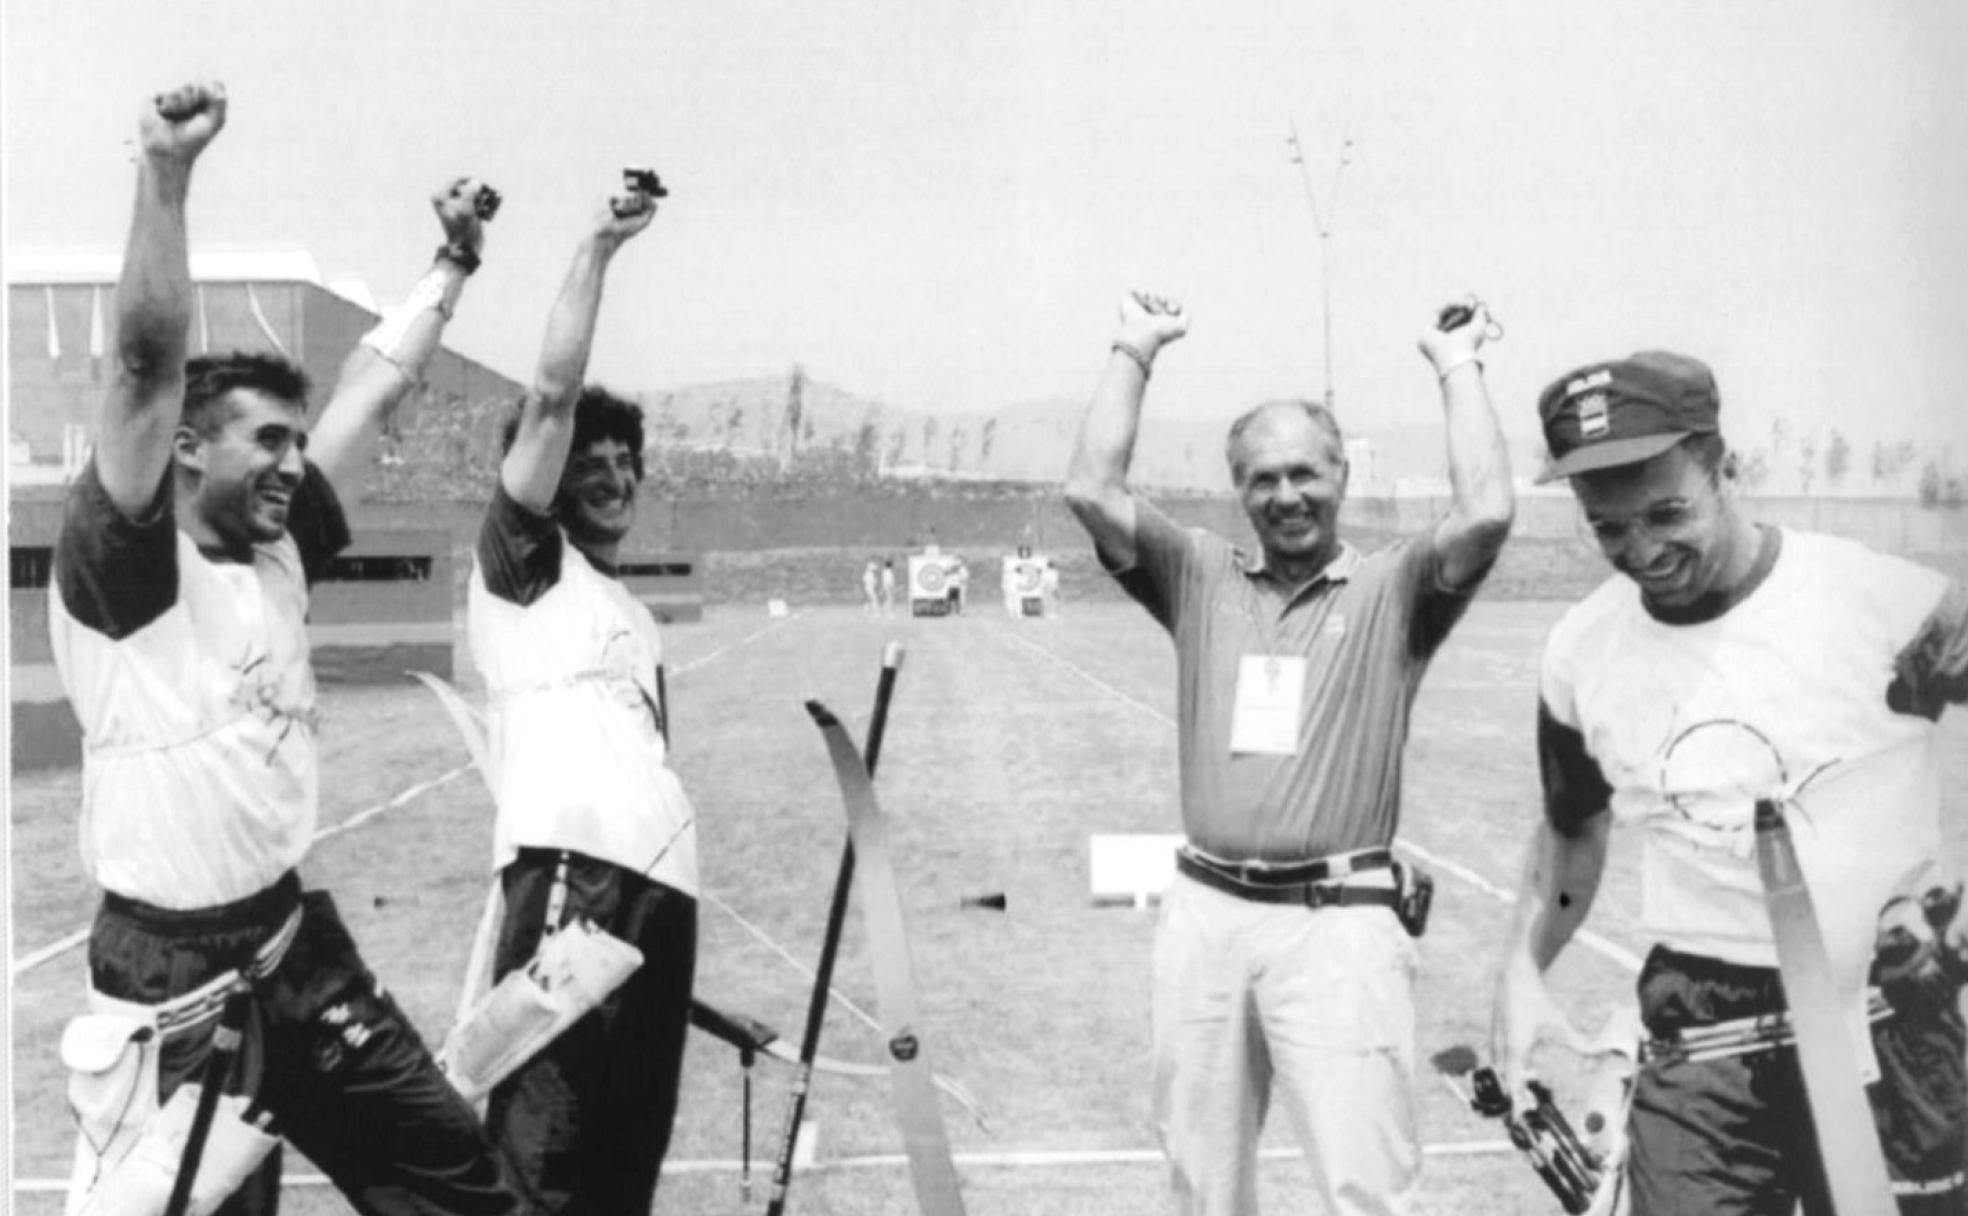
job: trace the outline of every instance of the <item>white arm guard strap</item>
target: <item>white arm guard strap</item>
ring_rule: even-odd
[[[463,271],[449,261],[438,261],[415,286],[401,303],[384,313],[378,324],[361,339],[361,344],[370,348],[400,369],[413,383],[421,378],[423,367],[437,346],[435,340],[426,344],[411,341],[410,329],[413,322],[425,309],[433,309],[447,322],[450,318],[466,277]]]

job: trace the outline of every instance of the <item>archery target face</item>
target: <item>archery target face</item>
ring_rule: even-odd
[[[912,595],[933,598],[944,594],[948,585],[948,570],[942,559],[925,557],[910,557],[911,575]]]

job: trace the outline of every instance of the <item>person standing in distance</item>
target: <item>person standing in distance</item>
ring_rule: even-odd
[[[327,892],[303,889],[297,873],[318,823],[317,696],[305,625],[311,581],[351,538],[330,478],[358,469],[384,410],[415,384],[479,255],[478,185],[463,178],[432,199],[447,240],[425,280],[350,355],[319,421],[307,427],[307,377],[286,359],[257,353],[188,357],[193,308],[185,214],[192,168],[225,125],[229,101],[219,84],[191,84],[156,98],[139,123],[137,201],[115,304],[114,379],[100,411],[92,456],[70,488],[55,548],[50,610],[53,655],[84,732],[84,867],[104,892],[87,948],[93,1014],[143,1024],[125,1048],[137,1053],[137,1087],[84,1118],[77,1193],[101,1181],[102,1154],[204,1065],[224,994],[243,981],[252,993],[241,1066],[243,1090],[363,1213],[504,1214],[518,1209],[478,1120],[438,1070],[419,1036],[364,963]],[[276,1150],[232,1197],[227,1212],[270,1213],[278,1208],[281,1156]]]
[[[1567,480],[1613,576],[1564,614],[1548,636],[1541,661],[1538,739],[1544,815],[1533,835],[1493,1008],[1493,1056],[1519,1104],[1541,1032],[1566,1029],[1542,976],[1590,913],[1608,855],[1614,817],[1637,828],[1643,856],[1643,925],[1654,942],[1637,984],[1646,1035],[1627,1128],[1627,1180],[1634,1216],[1830,1210],[1795,1047],[1775,1041],[1789,1032],[1775,940],[1758,870],[1754,804],[1807,777],[1787,818],[1839,989],[1851,996],[1853,1025],[1865,1025],[1867,983],[1880,988],[1892,1014],[1873,1023],[1860,1069],[1880,1078],[1868,1091],[1903,1213],[1968,1213],[1968,1097],[1959,988],[1968,968],[1958,894],[1929,875],[1941,852],[1937,722],[1946,706],[1968,700],[1968,589],[1920,566],[1838,538],[1754,523],[1738,500],[1736,461],[1720,431],[1718,384],[1706,364],[1681,354],[1649,351],[1584,366],[1552,382],[1538,402],[1551,464],[1540,480]],[[1722,1046],[1717,1052],[1686,1049],[1684,1037]],[[1911,894],[1917,914],[1898,916]]]
[[[633,190],[601,206],[575,254],[548,321],[535,382],[506,426],[500,474],[482,525],[468,595],[467,635],[488,691],[491,774],[497,802],[494,849],[505,906],[494,954],[495,979],[531,962],[545,937],[582,917],[641,951],[644,962],[624,985],[491,1091],[487,1126],[539,1212],[647,1216],[673,1125],[694,974],[699,874],[694,810],[667,759],[666,727],[658,697],[661,640],[654,618],[616,576],[616,554],[633,527],[644,468],[642,415],[635,405],[584,382],[607,271],[621,248],[651,225],[657,199]]]
[[[1148,375],[1161,348],[1185,335],[1189,318],[1174,301],[1135,292],[1121,301],[1119,334],[1086,415],[1065,494],[1106,568],[1171,634],[1177,650],[1183,847],[1156,933],[1153,985],[1154,1112],[1179,1212],[1223,1216],[1254,1211],[1257,1140],[1273,1093],[1283,1098],[1326,1209],[1348,1216],[1407,1212],[1421,1164],[1412,1091],[1416,945],[1394,914],[1402,895],[1389,850],[1398,825],[1401,766],[1410,703],[1429,660],[1464,611],[1506,539],[1515,513],[1507,455],[1477,359],[1489,318],[1481,307],[1450,333],[1431,328],[1419,340],[1440,382],[1446,425],[1452,508],[1431,530],[1366,555],[1337,535],[1348,470],[1339,424],[1322,405],[1296,400],[1261,403],[1232,424],[1226,448],[1232,480],[1260,544],[1253,556],[1206,532],[1181,528],[1127,485]]]

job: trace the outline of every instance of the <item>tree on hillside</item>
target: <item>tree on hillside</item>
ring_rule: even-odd
[[[1797,449],[1799,482],[1802,495],[1810,495],[1817,470],[1819,447],[1815,431],[1804,435],[1799,439]]]
[[[981,430],[979,450],[979,464],[988,466],[991,460],[995,445],[998,422],[997,418],[993,417],[986,420]]]
[[[878,475],[880,471],[879,431],[871,417],[864,419],[856,435],[854,449],[856,465],[868,476]]]
[[[891,468],[900,464],[906,451],[907,435],[905,424],[897,423],[890,436],[884,468]]]
[[[725,442],[727,447],[735,445],[740,430],[743,424],[745,415],[744,406],[735,402],[729,402],[725,423]]]
[[[1824,468],[1827,485],[1834,488],[1841,483],[1849,470],[1851,454],[1850,444],[1840,431],[1833,429],[1826,447],[1824,459]]]
[[[1944,451],[1939,459],[1929,458],[1922,467],[1918,484],[1918,496],[1924,506],[1958,506],[1968,500],[1968,478],[1953,472],[1951,452]]]
[[[933,416],[924,418],[922,433],[922,463],[926,465],[930,463],[934,447],[934,443],[939,430],[938,420]]]
[[[1769,450],[1770,457],[1773,463],[1781,460],[1787,449],[1792,433],[1790,425],[1786,419],[1779,417],[1772,421],[1770,429]]]
[[[1912,441],[1902,440],[1890,445],[1875,441],[1872,454],[1872,479],[1875,484],[1889,486],[1897,482],[1917,457],[1918,449]]]
[[[968,435],[966,427],[960,423],[952,427],[949,438],[948,467],[954,472],[961,467]]]
[[[804,411],[804,392],[806,377],[802,364],[795,363],[790,375],[784,409],[785,444],[782,457],[782,470],[789,469],[798,452],[801,436],[801,424]]]
[[[1769,476],[1770,468],[1768,457],[1760,450],[1736,452],[1737,470],[1737,479],[1746,491],[1753,492],[1766,482]]]

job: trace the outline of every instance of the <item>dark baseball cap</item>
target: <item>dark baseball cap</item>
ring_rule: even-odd
[[[1712,370],[1696,359],[1664,351],[1642,351],[1622,360],[1588,364],[1554,381],[1539,397],[1539,416],[1552,463],[1537,479],[1542,484],[1597,470],[1642,462],[1662,453],[1689,435],[1718,432],[1719,396]]]

